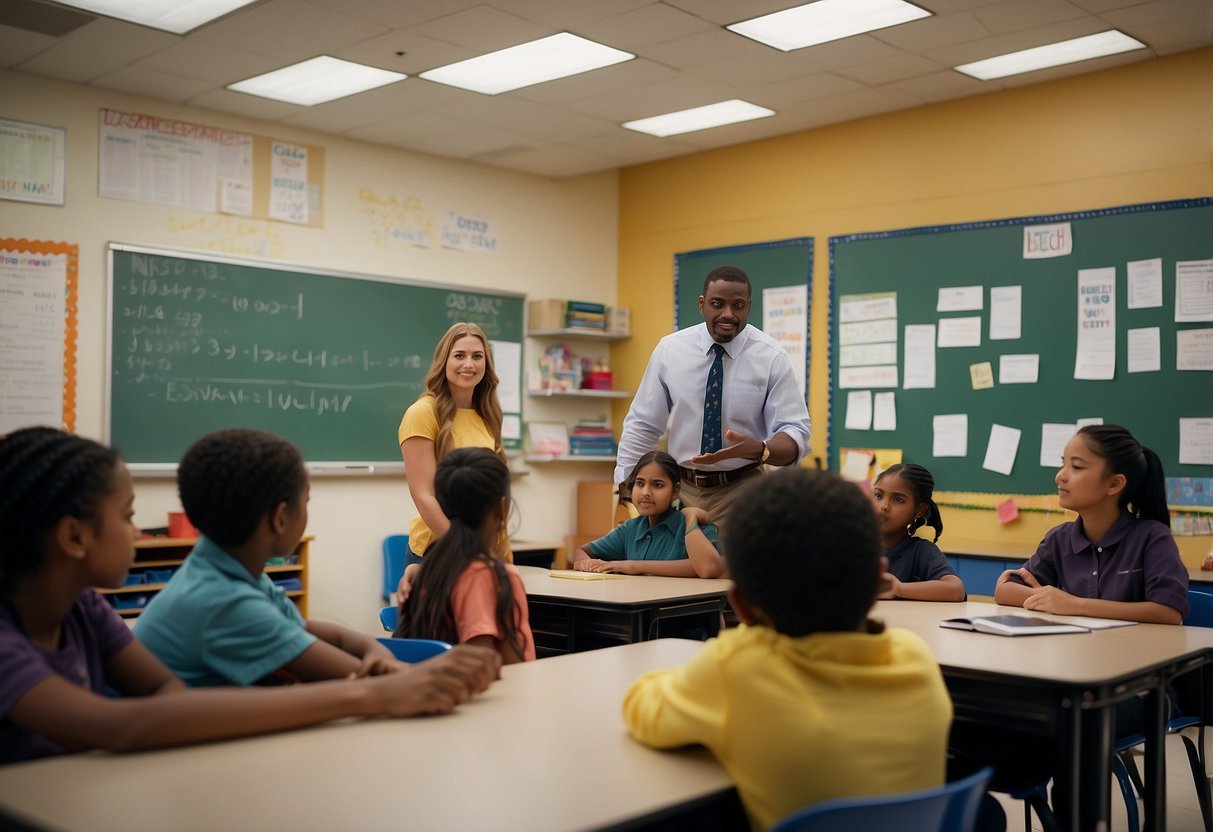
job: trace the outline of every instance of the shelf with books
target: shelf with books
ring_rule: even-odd
[[[627,334],[593,329],[574,327],[565,327],[561,328],[539,329],[528,331],[527,336],[532,337],[564,337],[576,339],[583,339],[609,342],[625,340],[631,336]]]
[[[550,389],[528,390],[528,396],[535,398],[567,397],[582,398],[630,398],[632,395],[631,391],[621,390],[597,390],[580,388],[578,389],[562,390]]]
[[[616,459],[615,455],[581,454],[567,453],[563,454],[528,454],[525,458],[528,463],[575,462],[609,462],[614,463]]]

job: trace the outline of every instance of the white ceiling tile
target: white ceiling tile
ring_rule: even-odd
[[[430,83],[417,79],[410,78],[399,82],[303,109],[282,119],[283,123],[322,131],[346,134],[355,129],[399,117],[417,114],[482,96],[452,87]]]
[[[1207,33],[1213,32],[1213,3],[1206,0],[1156,0],[1152,2],[1142,3],[1102,14],[1101,18],[1117,26],[1133,26],[1145,24],[1181,20],[1194,20],[1203,21],[1204,25],[1203,30]]]
[[[598,96],[619,90],[629,89],[669,80],[679,76],[676,71],[666,66],[645,59],[634,59],[585,73],[530,86],[510,92],[512,97],[552,104],[565,104],[569,102]]]
[[[0,67],[6,68],[15,66],[49,48],[58,42],[59,38],[5,25],[0,24]]]
[[[642,47],[708,31],[717,31],[717,27],[695,16],[660,3],[647,6],[585,25],[575,33],[595,41],[620,49],[632,51]]]
[[[618,167],[618,160],[577,147],[561,146],[551,146],[538,149],[531,149],[475,156],[471,160],[491,165],[552,178],[565,178],[576,175]]]
[[[253,5],[190,33],[190,39],[260,54],[270,55],[288,62],[294,62],[325,54],[385,33],[387,28],[379,24],[296,0],[271,0],[266,3]]]
[[[1163,54],[1167,52],[1183,51],[1180,47],[1191,49],[1208,43],[1208,39],[1202,37],[1202,32],[1213,31],[1213,24],[1204,18],[1198,16],[1157,22],[1136,24],[1124,28],[1135,37],[1148,45],[1154,54]]]
[[[82,83],[123,67],[176,42],[179,37],[168,33],[107,18],[99,18],[58,39],[57,43],[20,64],[20,69],[31,73],[73,82]]]
[[[467,158],[501,151],[511,148],[525,149],[531,146],[525,137],[493,127],[468,125],[462,129],[453,130],[445,128],[430,132],[417,132],[409,134],[406,140],[400,145],[416,151],[457,158]]]
[[[695,151],[695,146],[680,141],[680,136],[661,138],[616,126],[610,130],[578,142],[578,145],[602,154],[611,156],[622,162],[631,162],[639,159],[650,160],[680,155]]]
[[[398,0],[306,0],[313,5],[348,14],[394,29],[416,25],[463,9],[479,5],[482,0],[409,0],[405,2]]]
[[[916,21],[912,25],[896,26],[870,33],[871,37],[893,46],[910,51],[922,52],[941,46],[964,42],[989,36],[991,31],[970,12],[959,12],[946,15],[937,15]]]
[[[665,0],[669,4],[722,26],[783,10],[801,4],[793,0]]]
[[[764,85],[760,95],[756,95],[753,103],[781,111],[788,106],[800,104],[822,98],[865,89],[864,85],[854,80],[831,73],[818,73],[789,81],[773,84]]]
[[[779,53],[775,56],[765,56],[758,58],[747,55],[716,61],[685,69],[687,75],[712,79],[740,86],[763,86],[818,74],[822,70],[788,53]]]
[[[681,76],[669,81],[573,102],[567,106],[571,109],[592,116],[614,122],[622,122],[710,104],[736,97],[736,90],[732,87],[705,79]]]
[[[1149,5],[1141,0],[1068,0],[1073,4],[1091,13],[1100,14],[1111,10],[1134,6]],[[1194,0],[1199,3],[1203,0]]]
[[[193,106],[225,112],[248,118],[272,121],[305,109],[300,106],[235,92],[224,89],[219,89],[204,93],[191,99],[187,103]]]
[[[933,74],[944,68],[934,61],[915,55],[902,53],[881,60],[845,68],[838,70],[841,75],[872,85],[879,85],[914,77]]]
[[[335,57],[409,75],[416,75],[421,72],[476,56],[477,52],[417,34],[409,29],[397,30],[350,45],[330,53]]]
[[[970,10],[999,3],[1006,0],[923,0],[917,4],[932,11],[937,16],[941,16]]]
[[[839,69],[896,57],[900,54],[899,50],[869,35],[861,35],[805,48],[795,52],[801,59],[821,68]]]
[[[974,13],[978,20],[993,33],[1013,32],[1028,29],[1036,29],[1045,25],[1088,17],[1084,10],[1064,0],[1007,0],[1003,2],[977,9]]]
[[[176,75],[211,81],[222,85],[271,71],[281,66],[281,61],[274,57],[230,48],[217,44],[192,39],[188,37],[140,60],[133,66]]]
[[[550,143],[566,142],[593,135],[615,126],[611,122],[563,109],[528,101],[514,99],[503,96],[479,96],[473,100],[435,110],[437,116],[478,124],[490,124],[525,136],[533,140],[541,140]]]
[[[940,47],[931,51],[931,57],[942,65],[953,66],[1065,40],[1097,33],[1106,29],[1106,25],[1094,18],[1084,18],[1060,23],[1049,26],[999,34],[969,42]]]
[[[494,51],[539,39],[561,30],[535,24],[516,16],[485,5],[480,5],[414,26],[414,31],[421,35],[481,53]]]
[[[602,19],[645,7],[664,5],[655,0],[550,0],[489,0],[489,5],[534,23],[584,35],[579,29]]]
[[[139,67],[127,67],[99,77],[91,81],[91,86],[134,93],[167,101],[182,103],[214,88],[214,83],[207,81],[183,77]]]
[[[637,50],[644,57],[680,69],[711,63],[753,53],[759,49],[771,56],[786,54],[724,29],[716,29],[647,46]]]
[[[1123,53],[1073,64],[1065,65],[998,79],[999,83],[1006,88],[1029,86],[1035,84],[1107,69],[1117,66],[1139,62],[1153,57],[1149,50],[1140,50],[1133,52]]]
[[[959,72],[950,69],[930,74],[893,82],[880,87],[885,91],[901,91],[917,97],[926,102],[936,102],[977,95],[989,92],[993,89],[984,82]]]

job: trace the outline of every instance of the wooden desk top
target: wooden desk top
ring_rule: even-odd
[[[0,777],[0,805],[43,826],[90,832],[166,829],[188,832],[238,828],[292,832],[348,829],[573,830],[616,824],[727,791],[732,785],[721,766],[703,748],[659,753],[629,739],[619,713],[623,694],[632,681],[649,669],[683,664],[703,646],[690,640],[664,639],[556,657],[504,668],[503,677],[486,694],[445,716],[415,719],[352,721],[271,736],[165,751],[123,755],[93,753],[6,767]]]
[[[1142,624],[1083,633],[1010,637],[938,627],[941,619],[1024,612],[1021,608],[978,602],[947,603],[898,601],[879,601],[872,612],[872,617],[915,632],[925,641],[945,671],[952,670],[1031,679],[1063,684],[1096,684],[1111,681],[1188,656],[1213,649],[1213,629],[1153,624]],[[1038,614],[1064,622],[1072,617]]]
[[[672,601],[683,601],[715,596],[723,597],[733,585],[729,579],[710,579],[651,576],[609,575],[603,580],[587,580],[551,577],[549,569],[519,566],[528,596],[631,606]]]

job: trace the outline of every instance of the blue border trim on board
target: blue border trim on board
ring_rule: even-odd
[[[826,465],[832,457],[834,434],[832,402],[835,380],[833,346],[834,342],[835,260],[835,246],[844,243],[895,238],[925,234],[995,228],[1010,226],[1090,219],[1134,213],[1203,207],[1213,204],[1213,196],[1186,199],[1149,203],[1143,203],[1082,211],[971,222],[945,225],[913,227],[880,232],[866,232],[832,236],[828,238],[829,258],[827,329],[827,362],[829,382],[827,386],[827,430]]]
[[[812,282],[815,248],[815,237],[797,237],[780,240],[677,252],[674,256],[674,306],[673,331],[678,330],[680,285],[679,258],[692,255],[708,255],[732,253],[740,253],[800,245],[806,246],[808,255],[808,269],[805,277],[806,295],[805,364],[805,399],[807,405],[810,382],[811,352],[811,325],[813,289]],[[829,404],[829,398],[827,393],[827,409]],[[830,332],[829,325],[826,333]]]

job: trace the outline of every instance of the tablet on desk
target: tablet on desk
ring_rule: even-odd
[[[939,627],[974,631],[1007,636],[1017,636],[1089,632],[1091,628],[1076,624],[1054,621],[1046,618],[1024,615],[1008,614],[1000,615],[946,619],[939,622]]]

